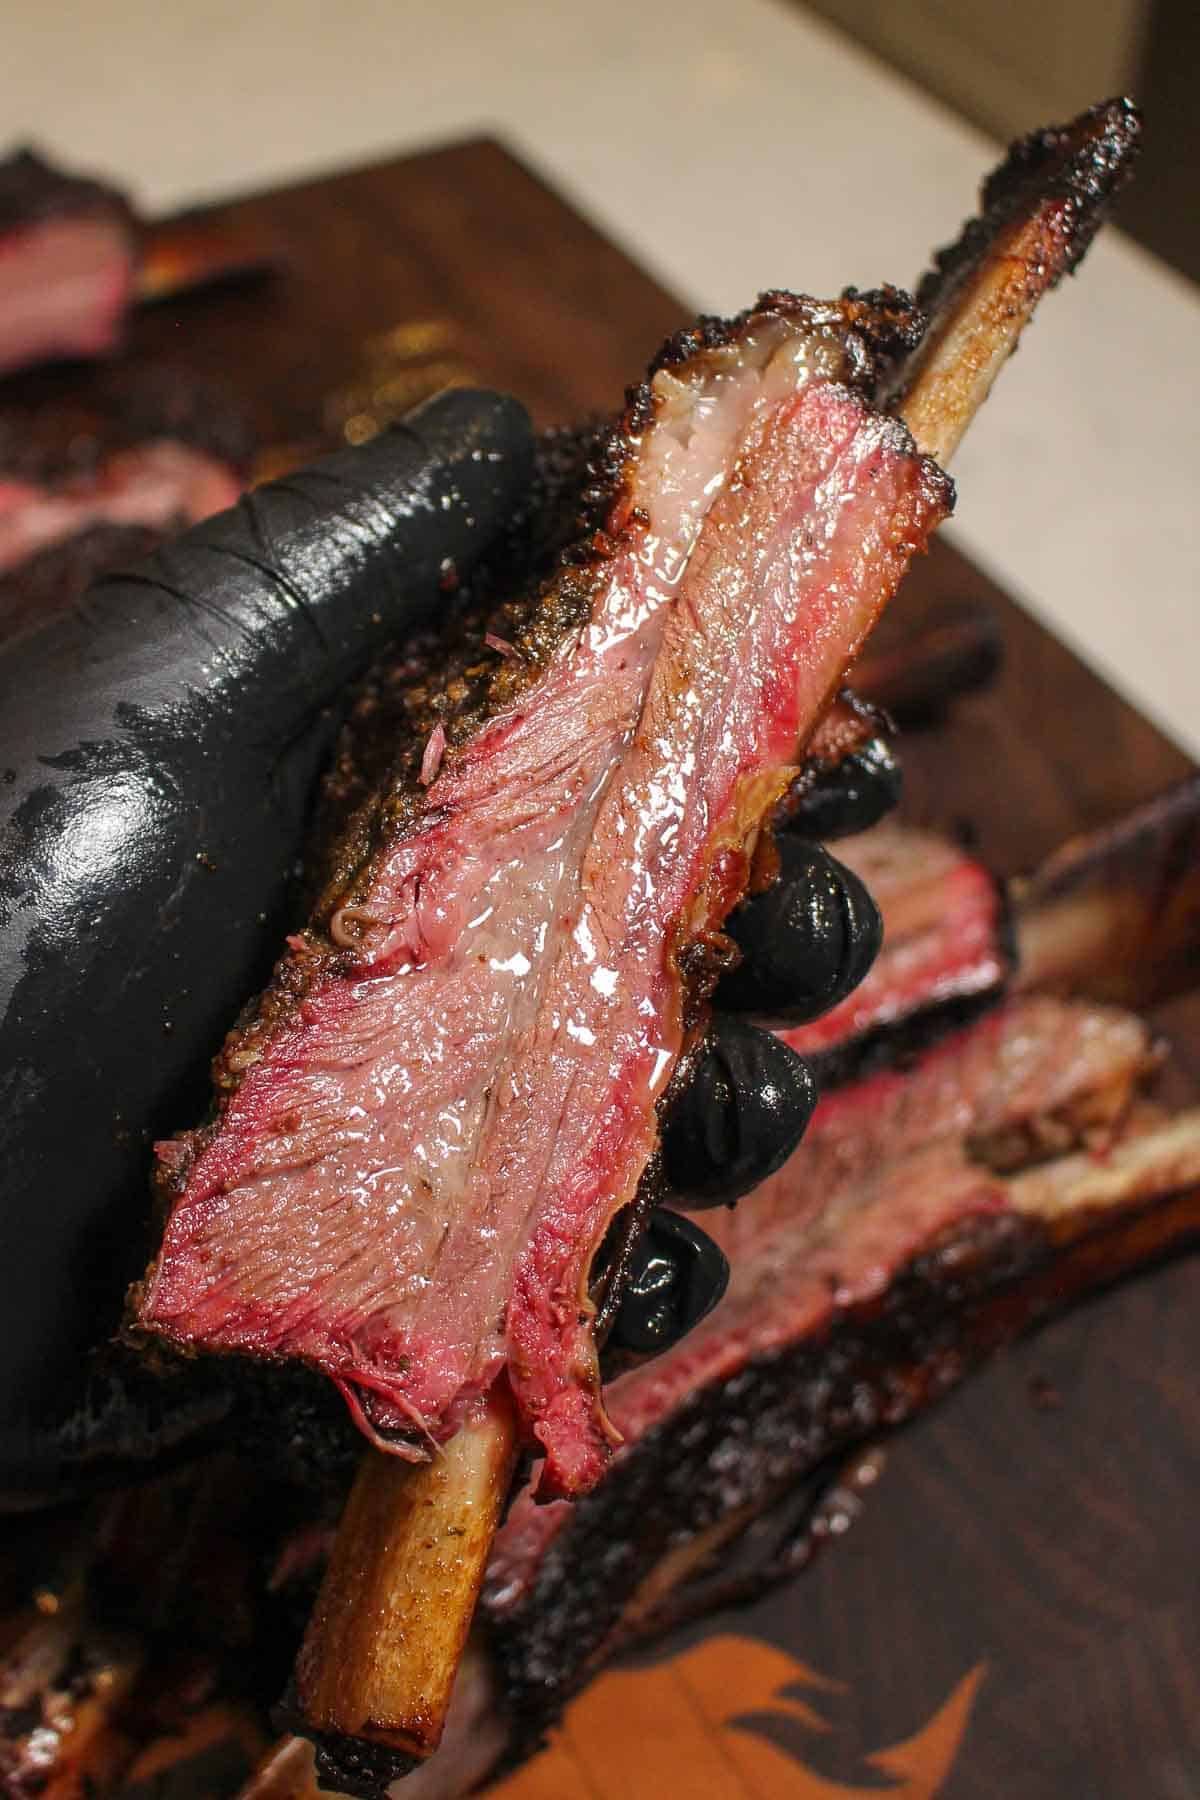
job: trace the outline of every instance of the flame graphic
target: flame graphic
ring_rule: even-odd
[[[843,1692],[843,1688],[777,1648],[728,1633],[714,1637],[657,1666],[604,1673],[570,1707],[546,1752],[489,1792],[490,1800],[654,1800],[665,1794],[690,1800],[934,1800],[958,1754],[985,1667],[982,1663],[965,1674],[927,1723],[906,1739],[872,1753],[863,1760],[877,1776],[862,1788],[827,1779],[742,1721],[750,1712],[791,1719],[813,1732],[828,1733],[831,1728],[816,1705],[783,1691],[800,1687],[816,1696]]]

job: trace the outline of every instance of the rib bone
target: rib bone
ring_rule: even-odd
[[[508,1492],[515,1453],[515,1432],[508,1394],[494,1391],[485,1410],[459,1431],[432,1461],[417,1468],[374,1450],[362,1460],[296,1668],[293,1706],[320,1747],[327,1738],[364,1738],[411,1757],[426,1757],[437,1747],[494,1533]]]
[[[308,1735],[366,1736],[420,1759],[440,1741],[457,1661],[468,1631],[513,1455],[512,1414],[496,1409],[449,1445],[444,1463],[411,1472],[378,1453],[367,1455],[351,1499],[297,1672],[297,1726]],[[1044,293],[1079,262],[1129,166],[1139,133],[1139,118],[1128,102],[1112,100],[1060,130],[1045,131],[1019,143],[983,190],[983,210],[923,284],[920,298],[934,313],[930,332],[905,373],[896,407],[921,450],[944,462],[951,456]],[[464,1502],[479,1492],[487,1495],[468,1537],[458,1544],[452,1566],[442,1561],[443,1547],[464,1518]],[[436,1604],[423,1586],[436,1581]]]

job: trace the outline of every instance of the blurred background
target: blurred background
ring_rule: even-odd
[[[506,128],[587,191],[599,183],[624,204],[626,228],[636,230],[635,194],[650,202],[659,181],[720,160],[736,168],[769,130],[776,165],[793,134],[807,147],[806,113],[879,146],[895,115],[879,85],[868,116],[859,105],[871,85],[853,75],[856,49],[920,89],[928,104],[1003,141],[1115,92],[1137,96],[1151,120],[1139,184],[1122,206],[1122,224],[1142,243],[1193,277],[1200,277],[1200,232],[1193,190],[1200,163],[1200,117],[1192,101],[1200,47],[1200,10],[1183,0],[857,0],[754,0],[735,7],[704,0],[680,6],[619,0],[604,9],[503,0],[482,7],[462,1],[362,0],[352,8],[332,8],[323,0],[267,0],[245,7],[232,0],[118,0],[73,16],[68,35],[60,9],[9,4],[0,90],[9,136],[30,133],[131,183],[148,205],[163,207],[470,130]],[[924,146],[892,139],[888,167],[916,162]],[[670,221],[655,219],[656,244],[669,257],[674,239]],[[664,123],[677,147],[665,166],[656,156]],[[697,227],[684,190],[680,230]],[[817,20],[833,25],[838,36],[820,44]],[[776,168],[760,167],[767,198]],[[828,139],[843,163],[850,146]]]
[[[1195,203],[1197,8],[1168,0],[792,0],[608,0],[608,4],[381,0],[334,8],[325,0],[118,0],[74,12],[9,2],[0,72],[0,110],[9,142],[34,141],[53,157],[117,181],[150,214],[478,136],[497,138],[688,307],[730,313],[772,284],[823,292],[915,279],[933,247],[952,237],[1004,140],[1122,89],[1142,99],[1149,120],[1141,172],[1119,215],[1128,235],[1105,233],[1081,278],[1052,299],[960,458],[956,534],[969,553],[1183,742],[1200,751],[1193,701],[1196,637],[1189,589],[1197,427],[1179,401],[1195,363],[1200,244]],[[342,287],[370,283],[370,267],[331,267]],[[604,294],[580,293],[580,313],[603,314]]]
[[[1200,64],[1200,9],[1186,0],[1011,0],[1001,7],[986,0],[811,0],[811,8],[980,127],[1006,140],[1028,129],[1030,118],[1068,118],[1102,94],[1128,93],[1138,98],[1151,122],[1139,181],[1123,202],[1120,221],[1135,237],[1195,279],[1200,278],[1200,212],[1195,199],[1200,162],[1200,115],[1195,104],[1195,77]]]

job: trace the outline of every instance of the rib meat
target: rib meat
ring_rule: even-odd
[[[0,413],[0,635],[11,636],[71,604],[95,576],[143,555],[178,530],[234,503],[244,486],[251,439],[240,408],[223,389],[167,366],[136,373],[43,371],[9,384]]]
[[[89,476],[75,477],[56,485],[37,485],[12,479],[0,481],[0,577],[49,548],[97,526],[143,526],[160,533],[194,523],[235,503],[242,486],[229,469],[201,451],[170,440],[159,439],[106,456]]]
[[[1011,971],[1004,892],[986,866],[949,839],[890,820],[857,837],[840,841],[835,847],[837,858],[859,874],[880,908],[885,927],[881,953],[860,986],[818,1020],[780,1033],[788,1044],[814,1061],[826,1085],[861,1066],[883,1031],[889,1033],[888,1051],[893,1052],[898,1028],[920,1018],[922,1032],[931,1029],[940,1008],[952,1021],[967,1003],[998,996]]]
[[[708,945],[745,886],[755,833],[796,773],[796,757],[908,562],[951,505],[950,483],[860,391],[910,324],[893,300],[832,305],[773,295],[729,327],[708,324],[668,346],[610,442],[603,520],[537,601],[427,705],[428,726],[352,844],[366,846],[278,967],[272,989],[218,1059],[219,1114],[211,1125],[159,1149],[171,1218],[137,1306],[141,1324],[182,1346],[302,1358],[332,1375],[366,1432],[404,1455],[454,1431],[469,1404],[506,1369],[527,1431],[544,1447],[543,1495],[586,1492],[605,1467],[613,1437],[601,1405],[586,1293],[589,1264],[614,1212],[633,1198],[654,1154],[658,1112],[707,979]]]
[[[0,377],[33,364],[106,356],[121,346],[128,308],[222,280],[263,271],[279,261],[278,247],[256,230],[193,213],[157,225],[138,221],[126,196],[103,182],[62,170],[27,148],[0,160]]]
[[[636,402],[613,446],[626,478],[590,548],[591,581],[549,589],[550,617],[484,636],[508,667],[504,680],[462,662],[409,755],[406,784],[353,835],[319,932],[297,942],[272,995],[224,1056],[225,1115],[213,1132],[175,1143],[163,1159],[176,1204],[161,1259],[141,1297],[143,1321],[178,1341],[297,1354],[330,1369],[379,1443],[406,1426],[447,1434],[504,1366],[528,1427],[548,1451],[540,1495],[586,1492],[606,1464],[584,1282],[600,1226],[653,1175],[655,1087],[686,1059],[724,914],[744,889],[757,826],[794,777],[797,742],[811,734],[897,572],[949,497],[906,433],[887,442],[853,379],[879,392],[882,349],[908,349],[915,333],[856,296],[825,312],[776,297],[729,331],[704,329],[655,370],[657,411]],[[922,450],[951,451],[1045,289],[1076,261],[1128,165],[1138,120],[1116,102],[1019,146],[987,192],[987,217],[965,234],[965,262],[915,364],[895,377]],[[395,1552],[390,1536],[356,1549],[342,1532],[297,1665],[298,1722],[318,1738],[323,1765],[374,1791],[395,1748],[435,1748],[444,1719],[401,1682],[364,1707],[310,1702],[338,1690],[336,1620],[360,1570]],[[505,980],[489,1019],[470,1003],[447,1032],[442,1007],[462,925],[485,933],[477,957]],[[466,1077],[435,1116],[436,1084],[411,1088],[414,1104],[396,1132],[388,1104],[414,1067],[385,1057],[399,1023],[399,1051],[425,1045]],[[504,874],[461,859],[491,764],[494,823],[483,844],[517,850]],[[354,1204],[383,1254],[369,1272],[338,1222]],[[455,1636],[474,1598],[474,1581],[460,1581],[444,1634]],[[345,1043],[337,982],[367,1033]],[[419,1286],[392,1305],[414,1247]],[[529,713],[554,727],[528,755]],[[536,932],[513,954],[512,918]],[[340,1190],[329,1205],[319,1173],[332,1167]],[[565,773],[581,779],[559,819]],[[364,1466],[359,1493],[387,1485]],[[546,755],[568,750],[546,784]],[[568,731],[554,702],[573,699]],[[543,817],[529,811],[531,773]]]
[[[816,724],[899,566],[946,500],[923,481],[894,481],[903,460],[921,467],[911,438],[874,445],[874,497],[829,454],[829,436],[866,444],[842,403],[856,374],[878,393],[880,334],[867,325],[867,356],[855,355],[875,302],[844,301],[837,370],[818,356],[810,305],[801,357],[786,353],[773,328],[797,309],[779,298],[735,329],[696,336],[657,386],[658,415],[634,407],[624,433],[624,493],[589,546],[596,583],[574,589],[547,631],[491,632],[483,639],[509,663],[513,687],[484,679],[482,713],[473,707],[473,670],[464,663],[408,762],[408,786],[382,816],[408,852],[423,839],[442,859],[403,854],[354,875],[397,844],[363,825],[327,902],[326,937],[299,941],[290,995],[283,982],[225,1059],[229,1129],[169,1149],[178,1203],[143,1313],[165,1335],[229,1346],[323,1357],[379,1442],[405,1424],[448,1432],[505,1363],[526,1423],[548,1451],[540,1493],[585,1492],[605,1464],[585,1287],[593,1230],[647,1178],[655,1077],[683,1066],[724,914],[742,890],[758,824],[796,771],[784,763]],[[1138,119],[1117,102],[1016,148],[965,251],[967,266],[914,368],[897,374],[922,450],[952,450],[1044,290],[1076,261],[1130,159]],[[376,1044],[338,1045],[330,949],[346,949],[363,1000],[371,978],[443,968],[460,921],[488,929],[482,960],[534,987],[499,999],[504,1020],[469,1039],[445,1031],[436,974],[422,984],[434,1004],[408,1026],[432,1024],[436,1057],[466,1059],[466,1085],[429,1133],[420,1109],[395,1140],[378,1128],[396,1066],[373,1063],[367,1108],[352,1078],[399,1022],[386,997]],[[354,1766],[356,1791],[375,1791],[392,1750],[435,1748],[445,1716],[399,1682],[364,1706],[321,1701],[341,1690],[335,1621],[363,1570],[395,1551],[388,1535],[356,1550],[344,1531],[335,1549],[296,1669],[300,1727],[317,1735],[326,1773]],[[450,881],[481,786],[479,742],[498,752],[496,800],[523,797],[526,712],[505,713],[522,688],[584,700],[567,769],[584,777],[560,836],[537,837],[531,817],[499,820],[521,843],[506,880]],[[383,1222],[383,1277],[409,1227],[423,1284],[359,1344],[361,1292],[332,1332],[319,1311],[357,1253],[320,1268],[320,1235],[349,1198],[376,1224],[374,1185],[402,1183],[410,1147],[430,1152],[438,1180],[454,1168],[458,1136],[466,1179],[394,1192]],[[247,1192],[258,1215],[290,1214],[263,1266],[238,1287],[260,1244],[236,1244]],[[638,703],[606,719],[587,677],[613,648],[613,624],[621,640],[616,674]],[[513,890],[528,898],[536,958],[509,959]],[[330,1162],[353,1191],[314,1213],[306,1173]],[[282,1308],[255,1314],[259,1277],[282,1268]],[[443,1628],[456,1639],[475,1592],[472,1563]],[[560,656],[562,610],[588,627]],[[570,858],[551,872],[551,905],[539,868],[566,846]],[[599,786],[588,787],[587,749],[596,742],[599,730]],[[633,530],[650,556],[621,583],[622,562],[637,562]],[[391,1154],[363,1171],[360,1144]],[[783,362],[792,363],[794,387],[771,385]],[[362,1495],[388,1485],[363,1466]],[[430,820],[427,806],[441,796],[454,810]],[[583,1025],[585,1056],[563,1041]],[[154,1319],[156,1289],[166,1289],[166,1317]],[[806,588],[811,612],[789,610]],[[735,351],[716,374],[711,354]],[[809,483],[800,513],[787,505]]]
[[[1039,998],[1012,1003],[931,1054],[909,1077],[894,1078],[908,1094],[880,1107],[876,1081],[825,1106],[786,1169],[723,1225],[733,1271],[728,1295],[706,1322],[666,1356],[618,1378],[607,1398],[626,1440],[602,1486],[575,1506],[535,1507],[527,1490],[518,1496],[495,1542],[480,1617],[514,1750],[529,1751],[565,1701],[615,1649],[671,1621],[673,1591],[829,1455],[906,1418],[957,1382],[983,1355],[1071,1296],[1194,1234],[1200,1222],[1200,1113],[1185,1114],[1156,1130],[1136,1130],[1137,1109],[1097,1133],[1091,1093],[1118,1088],[1127,1104],[1146,1065],[1148,1034],[1131,1015]],[[1074,1142],[1093,1146],[1001,1177],[968,1149],[972,1131],[1025,1129],[1038,1074],[1054,1070],[1054,1141],[1064,1145],[1074,1110]],[[452,1713],[447,1742],[460,1740]]]
[[[27,149],[0,162],[0,374],[41,359],[98,355],[116,348],[135,277],[138,248],[133,214],[123,195],[95,181],[63,173]]]
[[[705,1220],[731,1261],[730,1287],[720,1305],[674,1349],[609,1385],[609,1411],[625,1437],[622,1459],[646,1431],[701,1386],[728,1379],[757,1356],[773,1354],[844,1309],[868,1303],[882,1293],[920,1244],[956,1218],[992,1208],[993,1179],[966,1147],[1034,1139],[1041,1119],[1060,1145],[1078,1144],[1089,1129],[1118,1119],[1152,1060],[1147,1030],[1133,1016],[1035,995],[1007,1005],[929,1051],[910,1072],[885,1072],[822,1100],[804,1140],[780,1171],[754,1192],[753,1202]],[[502,1536],[515,1566],[521,1511],[537,1543],[570,1520],[569,1507],[535,1509],[518,1502]]]
[[[612,1647],[755,1592],[795,1570],[808,1554],[808,1527],[822,1441],[835,1450],[860,1426],[869,1432],[885,1404],[903,1415],[935,1396],[990,1348],[1049,1304],[1160,1249],[1187,1225],[1186,1206],[1164,1198],[1138,1211],[1137,1188],[1178,1179],[1179,1140],[1152,1133],[1114,1162],[1059,1156],[1083,1143],[1102,1148],[1128,1129],[1136,1086],[1157,1060],[1146,1027],[1126,1013],[1031,994],[1014,1000],[925,1053],[916,1063],[846,1087],[823,1100],[796,1161],[804,1192],[773,1185],[762,1230],[785,1246],[789,1222],[806,1234],[813,1219],[804,1194],[844,1194],[892,1158],[903,1161],[931,1144],[951,1145],[943,1166],[961,1174],[963,1142],[981,1172],[1021,1167],[1026,1173],[998,1189],[1047,1216],[1067,1204],[1072,1243],[1027,1242],[1028,1256],[1014,1275],[1011,1240],[971,1216],[951,1225],[938,1254],[889,1272],[888,1291],[780,1352],[804,1360],[787,1415],[783,1399],[769,1406],[760,1457],[753,1402],[768,1390],[758,1358],[739,1365],[726,1382],[697,1375],[695,1408],[667,1382],[662,1388],[662,1432],[652,1421],[630,1444],[638,1469],[626,1489],[624,1452],[590,1501],[588,1530],[577,1540],[569,1508],[523,1508],[526,1525],[553,1527],[531,1545],[533,1570],[510,1611],[487,1612],[502,1660],[489,1657],[478,1639],[460,1671],[446,1737],[432,1762],[409,1781],[413,1797],[459,1796],[501,1756],[530,1749],[569,1691],[588,1677]],[[1123,866],[1126,845],[1137,842],[1139,872],[1156,862],[1150,827],[1167,817],[1176,848],[1190,786],[1047,864],[1086,866],[1094,896],[1083,922],[1081,950],[1094,945],[1105,858]],[[292,1739],[244,1795],[315,1794],[311,1746]],[[279,1562],[280,1570],[313,1563],[332,1533],[305,1521]],[[630,1547],[640,1509],[649,1521],[654,1549],[647,1567]],[[588,1586],[593,1566],[615,1586],[616,1624]],[[310,1497],[320,1446],[304,1435],[300,1488]],[[161,1576],[162,1545],[144,1532],[136,1550]],[[1056,928],[1055,978],[1072,961],[1063,920]],[[739,1227],[757,1244],[757,1198],[742,1206]],[[403,1764],[375,1753],[380,1787]],[[866,1411],[838,1410],[834,1383]],[[1098,1207],[1097,1178],[1109,1182],[1108,1211]],[[436,1557],[440,1540],[423,1531],[422,1550]],[[177,1627],[176,1595],[158,1598]],[[671,1494],[660,1506],[652,1487],[666,1478]],[[932,1156],[920,1166],[936,1175],[943,1159]],[[255,1468],[273,1460],[257,1442]],[[1122,1195],[1113,1213],[1112,1169]],[[1177,978],[1189,976],[1186,959],[1175,961]],[[228,1501],[216,1512],[226,1536]],[[789,1366],[783,1363],[776,1386],[782,1394]],[[741,1395],[742,1423],[729,1423]],[[293,1414],[286,1433],[302,1435]],[[1103,975],[1089,959],[1088,979]],[[711,1412],[711,1435],[699,1424]]]
[[[1020,990],[1048,989],[1131,1006],[1145,1006],[1195,985],[1200,963],[1200,780],[1193,776],[1108,826],[1066,843],[1031,875],[1000,885],[984,864],[946,837],[893,820],[835,846],[838,856],[861,876],[880,906],[884,926],[883,947],[866,980],[846,1001],[812,1025],[782,1031],[783,1039],[815,1062],[825,1089],[875,1068],[891,1068],[1000,997],[1010,983]]]

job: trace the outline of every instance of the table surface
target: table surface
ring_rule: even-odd
[[[585,7],[581,0],[416,3],[412,0],[264,0],[251,7],[224,0],[114,0],[73,10],[68,31],[57,7],[9,7],[0,70],[0,111],[11,134],[117,176],[153,209],[326,171],[484,129],[500,136],[694,308],[732,312],[770,284],[832,293],[848,282],[911,281],[932,247],[952,235],[997,147],[865,51],[786,0],[690,0],[686,10],[634,0]],[[991,408],[987,436],[963,450],[955,539],[1192,753],[1200,752],[1200,712],[1193,701],[1200,660],[1191,542],[1198,469],[1194,384],[1200,311],[1195,288],[1113,234],[1094,248],[1084,274],[1049,305]]]
[[[511,1800],[646,1800],[668,1790],[715,1800],[890,1793],[972,1800],[1002,1793],[1047,1800],[1067,1792],[1166,1800],[1200,1790],[1200,1622],[1194,1518],[1200,1462],[1200,1404],[1194,1379],[1200,1345],[1193,1262],[1178,1262],[1079,1311],[998,1360],[935,1413],[892,1442],[882,1480],[849,1538],[756,1608],[711,1622],[657,1651],[645,1668],[606,1675],[570,1712],[566,1736],[507,1789]],[[135,328],[134,361],[170,354],[203,371],[236,371],[264,440],[303,441],[330,395],[351,418],[382,387],[393,404],[449,379],[483,378],[516,391],[547,423],[611,405],[685,308],[497,144],[481,141],[246,200],[231,211],[273,233],[288,254],[289,272],[271,285],[192,299],[142,315]],[[949,597],[986,599],[1002,621],[1008,660],[995,687],[960,704],[946,728],[906,743],[910,815],[936,822],[973,821],[986,856],[1004,873],[1027,868],[1070,832],[1103,823],[1186,773],[1188,759],[1001,592],[981,569],[945,542],[916,567],[894,609],[893,630]],[[1177,1041],[1184,1088],[1200,1075],[1200,1005],[1193,998],[1161,1015]],[[990,407],[977,426],[979,466],[996,444]],[[1031,1399],[1039,1377],[1061,1402],[1048,1412]]]

